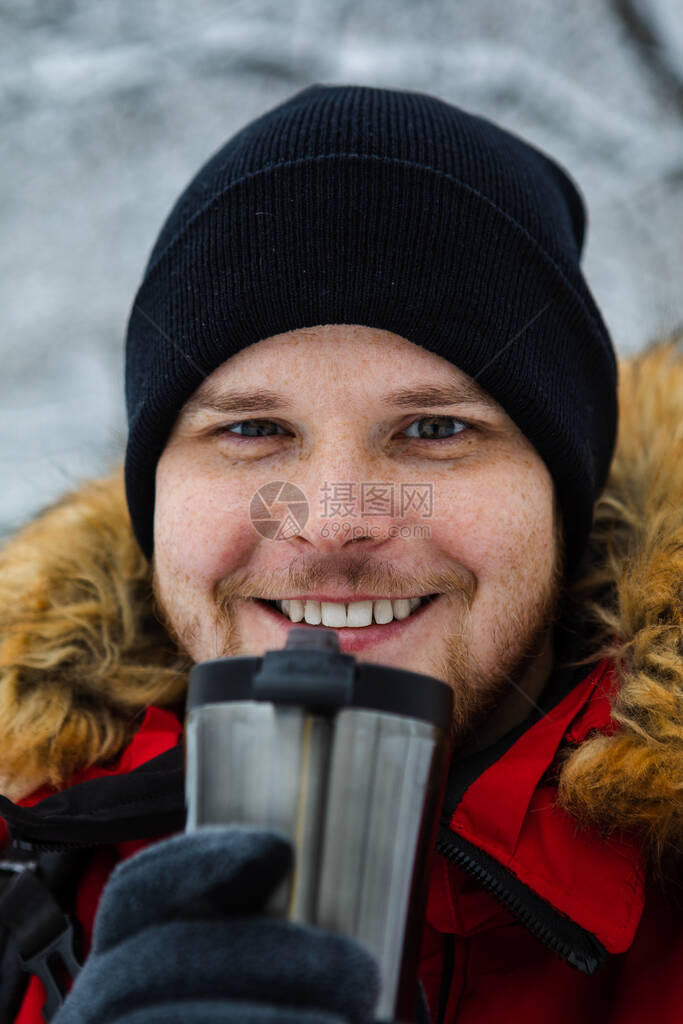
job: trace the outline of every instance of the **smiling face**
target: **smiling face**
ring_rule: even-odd
[[[452,363],[389,331],[353,325],[325,325],[276,335],[240,351],[211,374],[182,409],[157,467],[153,559],[155,594],[168,629],[195,662],[224,655],[259,655],[284,645],[291,620],[264,600],[295,599],[320,598],[324,615],[342,613],[324,604],[356,602],[359,615],[373,607],[373,625],[335,627],[341,648],[359,659],[428,674],[447,681],[455,694],[454,738],[475,747],[492,741],[526,715],[552,669],[552,629],[561,587],[561,537],[551,477],[539,454],[498,404]],[[250,515],[254,493],[273,481],[287,481],[304,493],[309,514],[281,539],[269,539]],[[370,599],[398,599],[438,595],[408,615],[380,625],[388,604],[369,606]],[[283,517],[285,506],[273,505],[272,517]],[[393,484],[394,508],[386,499]]]

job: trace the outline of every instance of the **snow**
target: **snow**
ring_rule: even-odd
[[[4,327],[0,341],[0,460],[4,481],[0,502],[0,537],[81,480],[106,470],[122,457],[126,433],[122,376],[122,344],[130,305],[154,237],[174,199],[207,156],[246,122],[311,82],[347,82],[427,91],[490,118],[530,140],[565,165],[587,198],[589,221],[583,268],[620,353],[631,353],[683,321],[683,252],[679,241],[683,224],[683,9],[677,0],[633,0],[628,4],[583,0],[567,5],[540,0],[455,4],[450,0],[335,0],[296,0],[284,5],[274,0],[125,3],[92,4],[81,0],[24,0],[20,5],[0,1],[0,95],[2,172],[0,282]]]

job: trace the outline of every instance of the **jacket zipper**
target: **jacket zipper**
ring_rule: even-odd
[[[436,851],[458,867],[463,869],[474,878],[481,887],[491,894],[517,919],[556,956],[564,960],[569,960],[574,953],[574,947],[553,932],[547,925],[540,921],[529,908],[524,906],[519,897],[509,891],[500,879],[496,878],[469,853],[457,845],[457,838],[448,830],[441,826],[436,843]],[[56,852],[77,849],[95,848],[98,844],[87,840],[75,841],[15,840],[11,842],[18,848],[40,852]],[[602,961],[604,954],[603,946],[589,933],[583,932],[587,941],[592,940],[592,951],[598,961]]]
[[[588,974],[592,974],[606,958],[606,951],[600,942],[590,933],[581,928],[584,949],[580,949],[553,932],[552,928],[538,918],[532,909],[524,905],[519,896],[509,890],[501,879],[496,877],[467,850],[458,845],[458,838],[448,829],[441,825],[436,844],[436,851],[472,876],[482,888],[491,894],[519,921],[556,956],[566,961]],[[559,916],[561,912],[554,911]]]

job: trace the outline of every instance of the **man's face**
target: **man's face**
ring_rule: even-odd
[[[318,598],[345,603],[439,595],[404,618],[380,625],[336,627],[341,649],[368,661],[423,673],[448,681],[455,694],[454,735],[460,739],[494,713],[507,727],[530,709],[519,690],[537,696],[552,666],[551,634],[561,583],[560,537],[551,476],[538,453],[500,406],[450,362],[389,331],[359,326],[327,325],[276,335],[242,350],[210,375],[181,411],[157,468],[153,560],[155,593],[169,631],[195,662],[224,655],[257,655],[284,646],[291,620],[263,600]],[[249,516],[255,491],[274,481],[288,481],[303,492],[310,508],[304,526],[283,540],[268,539]],[[425,391],[463,391],[429,402]],[[269,405],[254,393],[266,389],[280,397]],[[398,391],[421,392],[415,399],[391,394]],[[274,519],[285,515],[282,505],[271,508]]]

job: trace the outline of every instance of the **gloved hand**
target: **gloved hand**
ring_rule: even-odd
[[[279,833],[242,826],[210,827],[167,839],[147,848],[117,866],[104,889],[95,922],[92,951],[52,1024],[226,1024],[363,1024],[372,1021],[380,986],[378,961],[359,942],[321,929],[292,923],[261,912],[271,894],[289,872],[293,858],[291,844]]]

